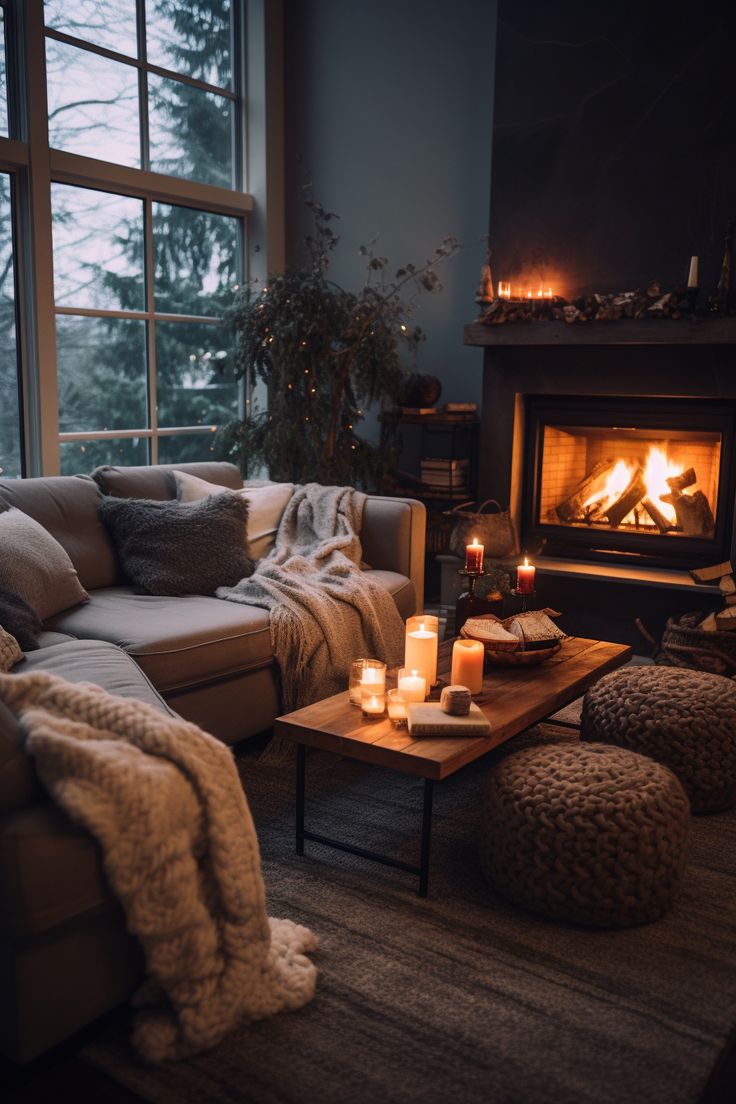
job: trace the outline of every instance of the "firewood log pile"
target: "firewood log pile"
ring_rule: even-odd
[[[692,627],[708,632],[736,631],[736,581],[733,568],[730,561],[704,568],[693,569],[690,573],[694,580],[701,585],[711,585],[718,588],[724,604],[720,611],[711,611],[704,617],[700,614],[690,615],[693,622]]]
[[[659,281],[655,281],[644,291],[638,290],[609,294],[594,294],[569,301],[560,296],[523,298],[519,299],[495,298],[480,315],[478,321],[487,325],[499,325],[508,322],[539,321],[564,321],[569,324],[591,321],[616,321],[623,318],[630,319],[659,318],[678,319],[689,311],[684,288],[678,288],[668,292],[663,292]]]
[[[715,520],[706,495],[701,490],[686,494],[686,489],[697,483],[697,474],[692,467],[665,480],[671,491],[659,497],[662,501],[672,505],[677,519],[672,524],[649,497],[642,467],[636,467],[627,484],[612,502],[600,497],[618,461],[604,460],[597,463],[571,494],[554,508],[561,524],[607,525],[611,528],[619,528],[632,513],[634,520],[626,523],[636,529],[655,526],[661,534],[676,532],[686,536],[712,538],[715,528]]]

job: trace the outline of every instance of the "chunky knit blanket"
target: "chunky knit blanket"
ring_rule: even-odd
[[[0,674],[0,697],[20,718],[41,780],[56,803],[96,838],[102,849],[106,874],[126,913],[128,929],[140,940],[145,953],[148,979],[134,1001],[139,1006],[132,1040],[143,1057],[153,1062],[180,1058],[215,1045],[240,1022],[300,1007],[313,997],[317,970],[304,953],[317,945],[311,931],[288,920],[268,920],[256,833],[230,750],[194,725],[139,702],[116,697],[91,684],[72,684],[46,673]]]
[[[231,587],[219,587],[216,593],[219,598],[269,609],[272,648],[282,674],[282,700],[288,712],[347,688],[350,661],[363,655],[383,660],[391,667],[402,662],[404,643],[404,626],[393,599],[385,588],[361,570],[360,526],[366,496],[349,487],[326,487],[313,483],[298,487],[283,514],[272,553],[258,563],[254,574]]]

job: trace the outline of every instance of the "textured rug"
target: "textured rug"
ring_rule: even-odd
[[[436,788],[432,874],[429,899],[417,899],[411,877],[310,843],[302,860],[293,852],[293,773],[287,768],[246,760],[241,766],[261,842],[270,914],[288,914],[320,935],[318,992],[313,1004],[298,1012],[243,1027],[212,1052],[158,1069],[144,1067],[129,1050],[123,1019],[106,1027],[84,1051],[82,1057],[154,1104],[217,1102],[233,1104],[363,1104],[367,1102],[497,1104],[696,1104],[736,1019],[736,813],[695,820],[689,868],[679,903],[662,921],[640,928],[608,933],[548,922],[508,905],[488,888],[480,874],[475,842],[480,791],[487,762],[470,767]],[[308,763],[307,826],[416,862],[416,836],[422,793],[420,781],[317,754]]]

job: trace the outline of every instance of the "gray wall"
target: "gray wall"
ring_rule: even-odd
[[[466,248],[440,270],[444,289],[439,295],[422,294],[413,319],[428,335],[418,354],[417,369],[442,378],[443,400],[481,401],[482,351],[463,347],[463,325],[477,315],[474,297],[486,248],[478,239],[488,230],[495,46],[496,0],[366,0],[285,0],[287,256],[293,263],[309,223],[303,200],[304,167],[311,171],[316,199],[341,217],[336,227],[342,238],[331,271],[336,281],[358,289],[365,273],[357,248],[379,234],[379,250],[397,268],[408,262],[422,263],[447,234],[461,238]]]

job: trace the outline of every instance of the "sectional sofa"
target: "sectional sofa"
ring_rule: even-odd
[[[230,744],[268,729],[279,712],[279,674],[272,655],[267,611],[203,596],[161,597],[137,594],[124,577],[109,537],[97,514],[104,495],[162,500],[175,496],[171,466],[99,468],[91,478],[82,476],[0,481],[0,510],[13,506],[37,520],[65,549],[91,599],[46,621],[38,650],[27,653],[13,672],[45,670],[74,681],[92,681],[112,691],[178,713]],[[15,1061],[28,1061],[127,998],[143,976],[139,945],[126,933],[122,912],[107,888],[96,843],[48,801],[36,778],[16,720],[0,702],[0,1050]],[[366,568],[388,588],[404,618],[422,608],[425,508],[413,500],[369,497],[364,510],[362,541]],[[175,467],[231,490],[244,486],[234,465],[213,462]]]

